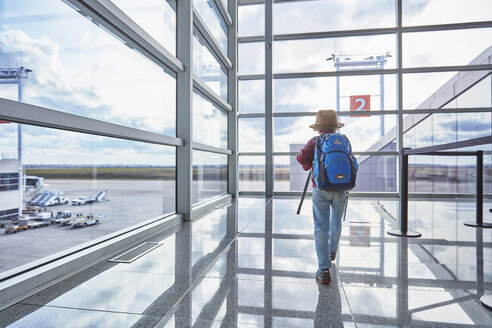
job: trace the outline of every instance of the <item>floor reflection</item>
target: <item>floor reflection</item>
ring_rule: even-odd
[[[346,220],[343,224],[340,248],[332,273],[332,285],[318,285],[314,277],[317,263],[312,232],[313,227],[308,198],[300,216],[296,215],[297,200],[285,198],[268,201],[260,198],[240,198],[231,204],[191,223],[186,223],[152,239],[164,244],[130,264],[103,263],[35,295],[0,313],[0,326],[23,327],[195,327],[481,327],[492,327],[492,313],[479,304],[480,296],[492,294],[492,231],[466,227],[460,222],[469,219],[455,210],[474,207],[473,203],[439,202],[419,202],[412,205],[411,223],[424,234],[420,239],[394,238],[385,233],[397,224],[392,214],[397,202],[351,199]]]

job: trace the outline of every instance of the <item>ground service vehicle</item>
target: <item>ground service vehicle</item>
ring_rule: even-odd
[[[72,221],[71,225],[73,228],[78,227],[84,227],[86,226],[98,224],[99,222],[100,217],[99,216],[95,216],[92,214],[91,214],[87,216],[87,217],[74,220],[75,221]]]
[[[28,228],[28,221],[26,220],[19,220],[18,223],[14,223],[6,224],[5,227],[5,233],[15,233],[18,231],[27,230]]]

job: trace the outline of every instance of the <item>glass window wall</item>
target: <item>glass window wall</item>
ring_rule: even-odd
[[[380,35],[376,36],[369,36],[338,38],[312,39],[285,41],[276,41],[273,48],[273,67],[274,73],[309,72],[334,71],[337,70],[355,70],[391,68],[395,68],[396,62],[394,58],[396,41],[394,35]],[[338,59],[334,62],[332,58],[332,54],[336,55]]]
[[[265,54],[264,43],[254,42],[256,43],[240,43],[238,46],[238,60],[239,74],[243,75],[264,74],[265,70]]]
[[[396,84],[395,75],[387,74],[382,75],[344,76],[338,78],[334,77],[307,78],[287,79],[275,79],[274,84],[274,112],[316,112],[321,109],[337,109],[337,80],[339,81],[340,107],[340,111],[350,111],[351,107],[351,96],[365,95],[370,97],[370,110],[396,110]],[[381,94],[383,94],[383,101],[381,101]]]
[[[0,255],[3,260],[0,268],[2,272],[44,257],[70,248],[162,215],[175,212],[175,180],[176,172],[174,147],[163,146],[52,129],[22,125],[22,163],[26,183],[23,189],[24,209],[24,218],[31,226],[48,225],[39,229],[28,229],[8,238],[3,238],[0,242]],[[10,150],[17,145],[17,124],[0,124],[0,149]],[[13,192],[13,207],[18,207],[19,190],[1,192],[0,206],[11,195],[3,193]],[[0,160],[0,168],[7,161],[14,161],[17,168],[18,158],[8,160]],[[35,244],[36,252],[32,251]]]
[[[394,1],[371,2],[349,1],[317,0],[315,1],[297,1],[277,2],[274,4],[273,17],[273,30],[274,34],[300,33],[308,32],[347,30],[370,28],[391,27],[395,26],[395,8]]]
[[[265,118],[242,118],[238,120],[238,144],[239,152],[265,152]]]
[[[174,55],[176,55],[176,2],[172,0],[161,1],[159,0],[141,0],[137,2],[130,0],[112,0],[112,2],[118,6],[122,10],[148,33]]]
[[[238,81],[238,92],[241,96],[238,100],[238,110],[240,114],[249,113],[265,113],[265,84],[264,80],[245,80],[243,81]]]
[[[221,195],[227,192],[227,155],[219,154],[196,150],[193,150],[193,166],[192,203],[194,204],[199,203],[216,196]]]
[[[485,40],[492,40],[492,28],[474,29],[431,32],[404,33],[402,42],[403,50],[403,67],[449,66],[456,65],[467,65],[481,53],[489,47],[490,43],[482,42]]]
[[[30,0],[17,1],[5,0],[1,9],[2,30],[0,36],[2,47],[0,54],[0,68],[14,68],[22,66],[32,71],[24,81],[22,91],[24,102],[79,115],[168,135],[175,136],[176,104],[176,81],[155,64],[127,46],[61,1],[42,2]],[[4,93],[2,85],[0,96],[17,100],[18,96],[10,89]]]
[[[227,114],[222,111],[200,94],[194,92],[193,97],[193,141],[216,147],[227,149],[228,142],[227,137],[227,129],[228,125],[227,118]]]
[[[265,186],[265,156],[239,156],[238,164],[239,170],[239,191],[257,191],[264,192]]]
[[[218,95],[227,102],[228,98],[228,85],[227,87],[228,80],[226,70],[219,62],[209,49],[204,39],[197,34],[195,34],[193,44],[193,73],[198,77]]]
[[[457,23],[483,21],[488,21],[492,20],[492,3],[487,0],[473,0],[469,1],[453,0],[434,0],[432,1],[402,1],[403,7],[402,6],[403,22],[404,26]]]
[[[244,6],[242,5],[238,7],[238,33],[239,37],[250,36],[260,36],[264,35],[264,31],[265,27],[264,23],[265,13],[264,4],[256,4],[254,5],[250,5]]]
[[[193,0],[193,5],[197,10],[200,16],[204,21],[210,31],[212,35],[216,40],[224,52],[224,54],[228,54],[228,44],[227,40],[228,34],[228,29],[227,25],[218,8],[214,1],[200,0]]]

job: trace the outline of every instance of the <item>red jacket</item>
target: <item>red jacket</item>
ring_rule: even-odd
[[[297,160],[301,165],[304,170],[307,171],[311,169],[313,160],[314,160],[315,148],[316,137],[312,137],[307,143],[301,150],[299,154],[297,156]],[[311,178],[313,188],[314,187],[316,187],[315,183],[313,178]],[[323,135],[329,132],[321,132],[320,135]]]

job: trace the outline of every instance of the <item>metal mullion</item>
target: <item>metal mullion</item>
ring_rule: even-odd
[[[378,111],[373,111],[365,112],[362,114],[359,113],[361,112],[356,113],[352,111],[343,111],[337,112],[338,117],[339,116],[361,115],[386,115],[396,114],[399,112],[395,110],[380,110]],[[316,116],[318,112],[278,112],[273,114],[274,117],[299,117]]]
[[[444,72],[467,71],[481,71],[492,70],[492,64],[479,64],[477,65],[469,65],[447,66],[440,66],[422,67],[402,68],[401,70],[403,74],[420,73],[427,73]]]
[[[219,10],[221,15],[228,27],[230,27],[233,25],[231,16],[230,16],[225,7],[222,1],[223,0],[214,0],[215,3]]]
[[[399,152],[393,151],[353,151],[354,156],[355,155],[360,155],[379,156],[397,156]],[[299,152],[274,152],[274,156],[295,156],[299,154]]]
[[[183,63],[185,67],[185,71],[177,74],[177,95],[176,134],[185,141],[184,147],[177,148],[176,155],[176,212],[183,214],[185,220],[193,220],[192,209],[192,183],[193,179],[192,174],[193,159],[191,146],[193,139],[193,119],[192,115],[193,109],[193,44],[194,40],[193,35],[193,7],[191,1],[177,1],[177,39],[176,48],[178,57]],[[188,269],[191,270],[191,266],[187,265]]]
[[[346,30],[336,31],[311,32],[303,33],[298,33],[280,34],[274,35],[274,41],[306,40],[313,39],[335,38],[342,37],[362,36],[381,35],[393,34],[396,32],[396,28],[375,28],[371,29]],[[238,42],[243,43],[260,42],[264,41],[264,36],[259,35],[257,36],[248,36],[239,38]]]
[[[205,151],[207,152],[221,154],[231,155],[232,153],[232,151],[228,149],[221,148],[207,145],[202,143],[196,142],[192,142],[192,149],[195,150]]]
[[[193,76],[193,84],[196,89],[209,100],[216,105],[223,111],[227,113],[231,111],[232,109],[231,105],[226,102],[198,77],[194,75]]]
[[[278,73],[274,74],[274,79],[286,79],[301,78],[324,77],[349,76],[373,75],[390,74],[395,74],[397,69],[373,69],[371,70],[366,70],[336,71],[314,72],[306,72],[284,73]]]
[[[7,121],[70,131],[83,133],[128,140],[171,146],[184,146],[183,139],[129,127],[117,124],[63,112],[47,108],[10,100],[0,98],[0,118]]]
[[[265,79],[265,75],[263,74],[256,74],[254,75],[242,75],[238,76],[238,81],[255,80],[263,80]]]
[[[450,113],[471,113],[488,112],[492,112],[492,107],[477,107],[473,108],[458,108],[424,109],[408,109],[402,110],[403,115],[404,114],[427,114]]]
[[[265,156],[265,152],[240,152],[239,154],[238,152],[238,156]]]
[[[263,113],[247,113],[245,114],[238,114],[238,118],[264,118],[265,116],[265,114]]]
[[[136,49],[157,64],[165,69],[168,73],[173,74],[184,71],[184,67],[183,63],[168,51],[157,41],[152,37],[119,8],[109,0],[95,0],[91,1],[85,0],[65,0],[80,10],[81,15],[92,17],[91,19],[125,42],[129,46]]]
[[[396,69],[376,69],[372,70],[362,70],[340,71],[310,72],[279,73],[274,74],[274,79],[286,79],[307,78],[326,77],[349,76],[377,75],[386,74],[397,74],[398,70]],[[492,70],[492,64],[484,64],[482,65],[446,66],[422,67],[402,68],[398,71],[404,74],[421,73],[434,73],[443,72],[466,71],[483,71]],[[260,80],[266,77],[262,74],[255,74],[253,75],[243,75],[239,76],[239,80]]]
[[[239,182],[238,157],[237,158],[238,142],[237,136],[238,134],[238,120],[237,116],[238,112],[238,83],[237,79],[238,73],[237,69],[238,65],[238,46],[237,41],[238,23],[237,25],[238,11],[237,0],[227,0],[231,21],[228,31],[228,54],[232,64],[232,68],[228,70],[228,102],[231,106],[231,110],[228,114],[228,148],[232,150],[232,154],[228,158],[228,191],[235,199],[237,196]]]
[[[436,31],[459,30],[468,29],[487,28],[492,27],[492,21],[479,21],[477,22],[470,22],[462,23],[446,24],[426,25],[414,26],[410,26],[402,27],[401,29],[403,33],[424,32]]]
[[[217,41],[213,36],[208,28],[200,16],[196,9],[193,9],[193,22],[198,31],[202,35],[206,42],[210,47],[212,51],[212,55],[217,58],[219,62],[228,69],[232,69],[232,64],[230,60],[223,51]]]
[[[265,193],[266,197],[272,197],[274,188],[274,176],[273,153],[273,77],[273,0],[265,0],[265,40],[264,44],[265,54]]]
[[[402,171],[403,161],[402,157],[404,144],[403,142],[404,126],[402,109],[403,110],[403,86],[402,79],[403,79],[402,68],[402,0],[395,0],[395,16],[397,28],[396,39],[396,67],[397,71],[396,78],[396,88],[397,96],[396,94],[397,109],[399,112],[397,116],[396,134],[396,145],[398,154],[397,190],[399,198],[399,203],[397,217],[398,223],[400,223],[402,216],[402,207],[403,183],[402,184],[403,176]]]
[[[265,39],[263,35],[259,36],[249,36],[239,37],[238,39],[238,43],[255,43],[264,42]]]
[[[359,36],[382,35],[392,34],[396,33],[396,27],[389,27],[387,28],[375,28],[352,30],[330,31],[299,33],[280,34],[274,35],[274,41],[301,40],[344,37]],[[402,27],[402,33],[426,32],[437,31],[458,30],[469,29],[488,28],[492,27],[492,21],[483,21],[479,22],[462,23],[452,24],[428,25]],[[265,40],[263,35],[258,35],[254,36],[250,36],[240,37],[238,41],[240,43],[262,42]]]

